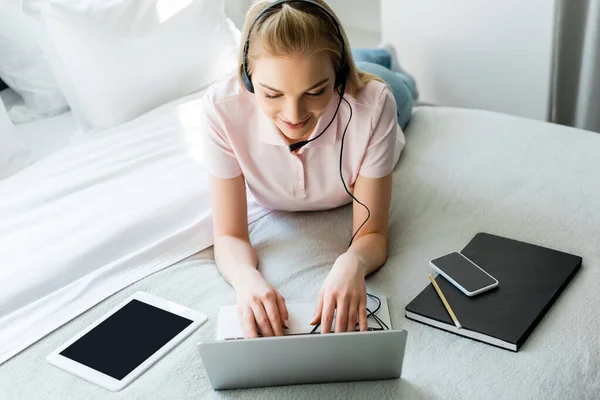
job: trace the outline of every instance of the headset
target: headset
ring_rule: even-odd
[[[346,54],[344,38],[341,32],[341,29],[335,17],[324,6],[313,0],[278,0],[265,7],[256,17],[250,26],[248,32],[248,36],[245,42],[243,54],[243,65],[242,78],[244,85],[249,92],[254,93],[254,88],[247,67],[247,55],[249,47],[250,35],[254,26],[261,18],[265,14],[279,5],[290,3],[303,3],[310,4],[322,10],[330,19],[335,26],[341,43],[342,43],[341,66],[340,70],[336,72],[335,88],[341,85],[345,86],[348,76],[349,69],[346,60]]]
[[[248,29],[247,37],[244,44],[242,64],[242,80],[245,87],[250,93],[254,93],[254,87],[252,83],[250,74],[248,73],[247,64],[248,52],[251,33],[254,26],[261,18],[265,14],[276,7],[291,3],[301,3],[310,4],[318,8],[324,12],[335,26],[342,46],[340,70],[336,71],[335,88],[340,88],[338,93],[340,98],[333,116],[328,125],[314,138],[289,145],[290,152],[294,152],[310,142],[318,138],[325,133],[336,117],[342,100],[346,102],[350,110],[350,115],[342,136],[340,152],[339,170],[341,180],[346,192],[351,196],[351,198],[364,207],[367,211],[367,217],[351,238],[348,247],[350,247],[355,237],[370,217],[370,211],[368,207],[357,199],[348,189],[343,177],[342,170],[342,159],[345,135],[350,122],[352,118],[352,108],[350,104],[344,97],[349,71],[349,67],[346,58],[346,48],[344,39],[340,25],[334,15],[324,6],[313,0],[277,0],[265,7],[256,17]]]

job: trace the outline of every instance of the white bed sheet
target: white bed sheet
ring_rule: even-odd
[[[92,130],[82,131],[76,122],[70,110],[59,115],[27,123],[15,125],[15,135],[22,139],[30,151],[31,158],[35,162],[39,161],[64,148],[72,144],[103,132],[98,130]],[[205,93],[205,90],[201,90],[170,102],[150,111],[143,116],[155,115],[173,110],[176,107],[199,98]],[[19,100],[19,96],[11,88],[0,91],[0,96],[7,110]]]
[[[101,132],[89,132],[64,148],[55,151],[23,171],[0,182],[0,364],[90,307],[130,284],[212,245],[212,228],[209,197],[200,136],[204,125],[195,100],[204,93],[199,92],[159,108],[127,124]],[[250,194],[249,220],[253,221],[270,211],[258,207]]]

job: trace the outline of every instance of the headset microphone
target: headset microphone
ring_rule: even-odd
[[[299,149],[308,143],[310,142],[308,141],[304,140],[306,141],[302,141],[289,145],[290,152],[293,152]]]

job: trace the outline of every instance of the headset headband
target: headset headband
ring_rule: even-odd
[[[247,70],[247,57],[251,33],[254,26],[261,17],[267,12],[275,7],[285,3],[306,3],[311,4],[321,9],[329,17],[336,27],[342,47],[340,71],[336,71],[335,87],[346,82],[348,69],[346,63],[346,52],[344,38],[342,34],[341,29],[335,17],[327,8],[313,0],[278,0],[267,6],[259,13],[250,26],[248,32],[244,45],[242,65],[243,69],[242,74],[242,78],[244,85],[249,92],[254,93],[254,88]]]

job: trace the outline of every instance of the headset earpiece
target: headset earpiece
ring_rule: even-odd
[[[242,73],[241,75],[243,83],[245,87],[250,93],[254,93],[254,88],[250,77],[248,73],[247,66],[247,55],[249,44],[249,36],[245,43],[243,52],[242,69]]]
[[[251,79],[248,75],[245,70],[242,73],[242,80],[245,87],[250,93],[254,93],[254,88]]]
[[[341,68],[336,75],[335,85],[335,89],[341,86],[347,82],[348,77],[349,73],[349,69],[347,64],[345,61],[345,57],[342,57],[342,64]]]

